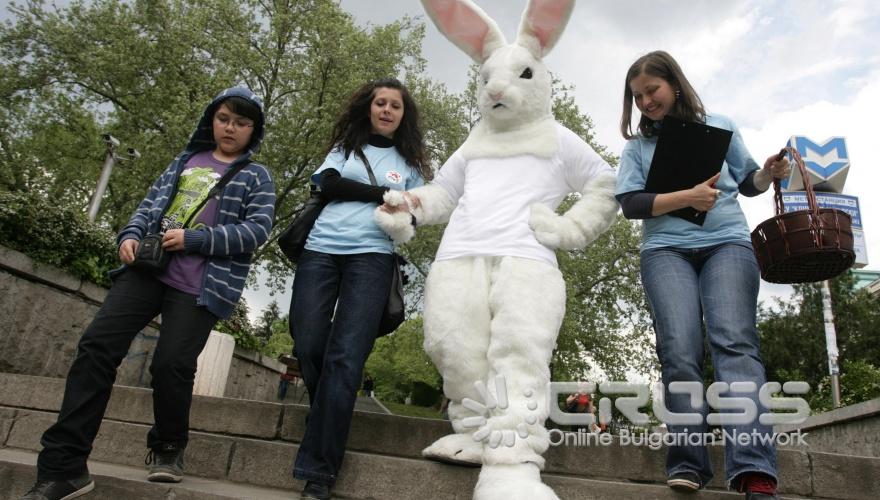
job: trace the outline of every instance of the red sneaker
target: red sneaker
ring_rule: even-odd
[[[746,493],[746,499],[750,500],[767,499],[776,499],[777,487],[776,480],[767,474],[754,472],[750,472],[742,475],[737,482],[737,490],[742,493]]]

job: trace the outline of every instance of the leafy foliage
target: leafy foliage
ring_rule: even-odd
[[[272,333],[268,341],[262,350],[263,353],[275,359],[285,354],[290,355],[293,351],[293,342],[289,332],[289,318],[285,315],[273,322],[271,329]]]
[[[421,317],[405,321],[393,334],[379,338],[366,364],[365,371],[371,375],[375,382],[375,391],[378,398],[384,401],[404,402],[407,396],[411,394],[417,384],[424,384],[436,388],[441,388],[440,375],[422,348],[424,340]]]
[[[843,407],[873,399],[880,398],[880,368],[861,359],[846,361],[841,366],[840,387],[841,393],[840,402]],[[830,375],[825,375],[810,395],[809,401],[811,409],[814,413],[833,410]]]
[[[758,327],[768,379],[782,382],[795,380],[809,382],[811,389],[808,399],[813,410],[830,409],[830,389],[824,329],[824,319],[820,283],[794,285],[795,293],[789,301],[778,301],[775,308],[760,307]],[[841,371],[842,401],[859,402],[876,393],[877,378],[872,378],[880,365],[880,347],[876,340],[876,332],[880,331],[880,297],[872,295],[865,289],[853,290],[854,279],[851,273],[846,273],[830,281],[831,296]]]
[[[56,266],[70,272],[76,276],[105,286],[109,285],[108,271],[119,265],[114,234],[89,221],[82,211],[44,198],[38,193],[20,192],[16,193],[0,192],[0,241],[3,245],[26,254],[33,259]]]
[[[230,317],[217,323],[215,327],[216,330],[230,335],[234,338],[236,345],[251,350],[260,351],[263,346],[263,342],[254,334],[253,327],[248,319],[249,307],[245,299],[241,298]]]

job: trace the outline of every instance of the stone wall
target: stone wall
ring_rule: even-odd
[[[777,426],[773,429],[777,432],[791,432],[798,430],[807,434],[804,439],[811,451],[880,458],[880,398],[864,402],[808,417],[806,421],[796,425]]]
[[[224,396],[231,398],[246,399],[262,401],[276,401],[277,397],[280,378],[280,374],[286,371],[285,365],[273,359],[266,357],[259,353],[236,346],[226,385]]]
[[[0,372],[62,378],[66,376],[80,336],[103,302],[107,290],[90,282],[79,279],[57,268],[37,262],[16,251],[0,246]],[[225,392],[226,397],[275,401],[278,381],[284,365],[256,353],[236,347]],[[149,388],[150,377],[148,369],[158,336],[158,323],[153,323],[136,336],[125,359],[119,368],[116,384]]]

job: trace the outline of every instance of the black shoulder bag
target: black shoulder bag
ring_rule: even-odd
[[[164,232],[148,234],[140,240],[135,255],[135,259],[131,267],[146,270],[158,274],[165,270],[171,258],[171,252],[165,251],[162,247],[162,240],[164,236]],[[186,228],[195,216],[210,199],[218,196],[235,175],[245,166],[246,161],[227,171],[224,175],[190,214],[181,227]]]
[[[321,212],[328,202],[315,184],[310,185],[310,196],[303,206],[295,216],[291,223],[279,236],[277,241],[280,249],[289,260],[296,263],[301,255],[304,248],[310,232]]]

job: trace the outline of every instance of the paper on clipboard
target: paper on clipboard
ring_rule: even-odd
[[[644,190],[650,193],[666,193],[689,189],[720,172],[732,137],[731,131],[695,122],[685,122],[669,116],[664,118]],[[689,206],[666,214],[678,217],[701,226],[705,221],[707,213],[697,211]]]

